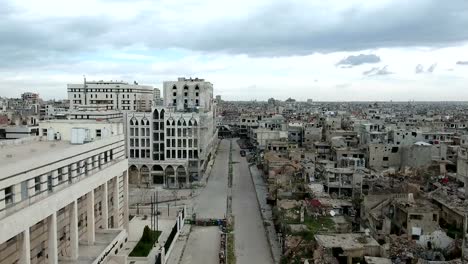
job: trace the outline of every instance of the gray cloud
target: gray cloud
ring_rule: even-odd
[[[374,54],[361,54],[357,55],[352,55],[345,58],[344,58],[337,63],[337,65],[342,65],[353,66],[360,65],[368,63],[377,63],[381,61],[380,57]]]
[[[61,19],[46,17],[30,17],[21,10],[13,8],[5,1],[0,1],[0,33],[2,37],[0,44],[0,67],[14,67],[18,65],[41,65],[48,62],[69,60],[76,56],[104,50],[117,50],[137,46],[152,49],[162,49],[175,48],[214,53],[246,54],[252,56],[284,56],[310,54],[315,52],[352,51],[383,47],[426,46],[434,47],[455,45],[468,39],[468,0],[453,0],[448,4],[437,0],[415,1],[408,2],[403,0],[389,2],[383,6],[361,8],[358,4],[338,12],[331,6],[320,6],[326,9],[316,8],[319,2],[269,2],[260,8],[250,10],[249,15],[227,16],[212,16],[206,15],[224,11],[220,9],[207,9],[205,5],[192,5],[188,8],[178,9],[179,5],[171,5],[169,11],[175,15],[168,15],[168,8],[158,8],[161,2],[154,2],[154,6],[132,17],[124,18],[108,15],[93,15]],[[106,4],[112,5],[116,1],[120,3],[125,2],[121,0],[106,0]],[[304,12],[305,8],[311,12]]]
[[[368,70],[363,72],[363,75],[369,76],[386,75],[393,74],[393,72],[390,72],[388,69],[388,65],[386,65],[382,67],[372,67],[372,68]]]
[[[457,61],[456,64],[459,65],[468,65],[468,61]]]

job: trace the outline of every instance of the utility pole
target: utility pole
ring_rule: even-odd
[[[158,191],[156,191],[156,230],[159,231],[159,213],[158,198]]]

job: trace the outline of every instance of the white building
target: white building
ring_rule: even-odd
[[[154,88],[153,95],[154,96],[153,100],[154,102],[154,106],[161,106],[163,103],[163,99],[162,101],[160,90],[158,88]]]
[[[213,111],[213,86],[210,82],[206,82],[204,79],[192,78],[188,79],[181,77],[176,81],[166,81],[163,83],[164,95],[164,107],[173,108],[177,111],[188,111],[191,109],[195,109],[202,112]]]
[[[124,136],[121,129],[105,137],[97,138],[84,144],[73,144],[66,140],[71,134],[64,131],[72,127],[87,126],[87,124],[58,123],[66,120],[58,120],[55,124],[50,122],[45,126],[47,135],[4,142],[0,143],[0,168],[2,172],[0,176],[0,264],[23,263],[106,263],[111,260],[120,263],[125,263],[125,256],[118,255],[127,238],[129,216],[128,207],[128,178],[127,174],[128,162],[125,156]],[[62,140],[55,139],[58,132],[62,135]]]
[[[79,106],[93,106],[101,108],[104,107],[109,110],[148,111],[151,109],[153,98],[154,100],[154,88],[151,86],[138,85],[137,83],[131,84],[125,82],[109,81],[93,81],[89,82],[85,79],[83,84],[67,84],[68,94],[68,98],[70,101],[70,109],[75,109]]]
[[[192,181],[199,180],[202,176],[210,159],[214,153],[217,140],[217,134],[214,122],[215,113],[213,103],[213,89],[212,84],[201,79],[190,79],[180,78],[175,82],[164,82],[164,107],[154,107],[151,112],[142,112],[126,113],[125,119],[127,138],[127,153],[129,160],[129,179],[131,184],[162,184],[166,187],[188,187]]]

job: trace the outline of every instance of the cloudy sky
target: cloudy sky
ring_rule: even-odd
[[[122,80],[161,87],[162,81],[175,79],[180,76],[205,78],[214,84],[215,92],[230,100],[264,100],[270,97],[323,100],[468,100],[468,0],[441,0],[331,0],[327,1],[297,0],[241,0],[233,1],[205,0],[88,0],[73,1],[53,0],[0,0],[0,96],[17,97],[24,91],[38,91],[44,99],[66,98],[66,83],[80,83],[84,74],[90,80]]]

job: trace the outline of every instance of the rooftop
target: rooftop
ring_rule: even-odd
[[[31,139],[13,142],[11,141],[0,144],[0,168],[9,164],[16,164],[21,161],[26,161],[36,159],[39,155],[48,154],[52,152],[60,152],[65,149],[73,147],[70,142],[62,141],[40,141],[40,137],[35,137]]]
[[[62,140],[48,141],[40,137],[30,137],[18,140],[7,141],[0,143],[0,169],[2,172],[0,179],[5,178],[34,169],[38,168],[42,166],[49,165],[62,160],[66,157],[72,157],[89,151],[92,149],[98,149],[106,145],[114,143],[123,139],[124,135],[117,135],[98,140],[93,141],[89,143],[78,145],[73,145],[68,141]]]

